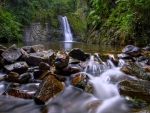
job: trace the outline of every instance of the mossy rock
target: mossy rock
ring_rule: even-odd
[[[146,101],[148,103],[150,103],[150,81],[144,80],[125,80],[127,81],[123,81],[118,84],[118,88],[121,95],[128,96],[134,98],[140,99]]]

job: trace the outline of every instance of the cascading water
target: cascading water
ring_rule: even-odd
[[[66,42],[72,42],[73,40],[73,36],[71,32],[70,26],[68,20],[66,16],[60,16],[61,22],[61,29],[63,33],[65,43]]]
[[[8,97],[1,95],[0,98],[2,102],[0,108],[0,112],[15,113],[35,113],[33,112],[40,113],[129,113],[129,111],[125,103],[123,98],[119,95],[116,85],[116,84],[123,79],[119,78],[118,80],[118,77],[125,75],[120,71],[118,67],[109,66],[109,64],[104,62],[99,58],[99,59],[103,63],[96,62],[94,61],[94,57],[92,55],[91,57],[88,61],[88,68],[87,68],[82,72],[87,74],[89,78],[89,83],[93,84],[92,85],[93,90],[93,94],[87,93],[81,89],[77,88],[73,86],[68,83],[70,85],[66,85],[66,88],[60,93],[52,98],[44,105],[36,105],[33,100],[29,100],[17,99],[12,97]],[[34,92],[37,88],[39,84],[25,84],[19,87],[19,88],[23,90],[28,90],[26,91],[33,94],[32,89]],[[10,84],[0,82],[0,93],[4,92]],[[88,109],[88,106],[90,106],[90,103],[98,103],[96,107],[92,109]]]
[[[129,112],[127,107],[125,103],[124,102],[123,98],[119,95],[118,90],[115,84],[120,81],[117,81],[119,77],[124,75],[119,69],[119,68],[114,66],[113,61],[112,63],[110,59],[109,62],[108,66],[104,63],[102,64],[105,65],[105,72],[98,73],[96,73],[100,75],[94,75],[94,77],[92,73],[89,73],[92,72],[96,70],[100,70],[104,69],[100,64],[96,66],[91,63],[93,63],[93,56],[91,56],[91,62],[88,62],[92,64],[92,65],[89,64],[90,68],[87,66],[88,68],[85,69],[85,72],[90,74],[88,74],[88,75],[90,79],[89,82],[92,84],[93,88],[94,94],[98,99],[103,101],[101,105],[98,108],[96,112],[97,113],[127,113]],[[97,57],[102,61],[100,62],[104,62],[100,59],[100,57]],[[111,67],[109,66],[111,63]],[[88,72],[89,69],[90,72]],[[120,80],[121,82],[121,79]]]

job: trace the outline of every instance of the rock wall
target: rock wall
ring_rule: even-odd
[[[48,23],[45,23],[44,27],[39,23],[31,23],[29,26],[25,27],[23,33],[23,37],[22,41],[25,42],[31,42],[35,41],[33,42],[37,41],[35,42],[42,41],[50,41],[52,38],[55,39],[57,38],[57,30],[53,29],[50,29],[48,25]]]

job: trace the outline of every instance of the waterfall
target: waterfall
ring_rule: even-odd
[[[63,33],[65,43],[66,42],[72,42],[73,41],[73,37],[71,31],[70,26],[68,22],[68,20],[66,16],[60,16],[61,20],[61,29]]]

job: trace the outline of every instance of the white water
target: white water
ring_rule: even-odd
[[[109,59],[109,64],[107,65],[111,65],[109,69],[107,66],[107,71],[104,72],[100,74],[95,76],[90,73],[88,75],[90,79],[89,81],[92,85],[93,87],[93,93],[96,98],[103,101],[102,103],[97,109],[96,113],[129,113],[128,109],[125,103],[123,98],[120,95],[116,86],[116,82],[115,84],[110,83],[113,82],[112,80],[119,82],[118,79],[118,77],[123,76],[125,76],[119,69],[118,67],[115,67],[113,63]],[[99,66],[97,66],[93,65],[93,68],[92,67],[92,65],[91,65],[90,71],[92,71],[99,70]],[[93,55],[91,58],[91,61],[93,61]],[[88,68],[84,71],[88,72]],[[120,81],[122,80],[121,78]],[[97,69],[95,68],[97,67]]]
[[[73,37],[71,31],[70,26],[68,22],[68,20],[66,16],[60,18],[62,18],[63,33],[64,37],[65,40],[63,41],[68,42],[72,42],[73,41]]]

